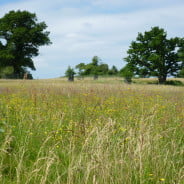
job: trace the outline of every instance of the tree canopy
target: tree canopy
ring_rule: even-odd
[[[138,75],[151,76],[157,76],[159,81],[159,83],[164,83],[166,82],[166,78],[170,75],[172,76],[176,76],[181,69],[183,68],[184,64],[184,38],[178,38],[178,37],[167,39],[167,33],[162,29],[158,27],[153,27],[150,31],[143,33],[145,34],[139,33],[136,39],[136,41],[132,41],[132,42],[128,51],[127,50],[128,55],[125,59],[127,62],[129,66],[134,72],[134,73]]]
[[[0,20],[0,67],[7,67],[9,66],[13,67],[14,74],[14,78],[21,78],[27,70],[28,68],[32,70],[36,70],[34,63],[32,59],[33,57],[38,56],[39,52],[39,46],[51,44],[49,37],[49,32],[45,31],[48,26],[43,22],[38,22],[36,15],[27,11],[23,11],[17,10],[19,11],[11,11],[3,16]]]
[[[126,83],[131,83],[132,82],[132,78],[134,74],[133,73],[133,72],[129,66],[130,65],[128,65],[124,66],[119,72],[119,75],[122,77],[124,77]]]
[[[93,75],[95,80],[96,79],[97,79],[100,74],[100,76],[107,75],[118,75],[118,69],[114,66],[113,65],[111,69],[110,70],[108,64],[101,62],[100,63],[101,59],[97,56],[95,56],[92,58],[92,62],[87,64],[83,63],[78,64],[75,68],[78,69],[78,75],[81,76],[88,76]]]
[[[177,77],[182,78],[184,78],[184,68],[182,68],[179,72],[177,76]]]
[[[109,69],[108,74],[111,75],[117,75],[119,72],[116,66],[113,65],[111,69]]]
[[[69,66],[68,67],[68,68],[65,73],[65,76],[68,77],[68,81],[74,81],[74,77],[75,73],[74,69]]]

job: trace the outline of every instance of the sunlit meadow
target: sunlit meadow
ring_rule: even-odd
[[[118,80],[100,80],[96,81],[84,80],[78,80],[73,83],[60,80],[48,80],[18,81],[0,80],[0,183],[11,184],[127,184],[183,184],[184,178],[184,87],[151,85],[128,85],[117,79]]]

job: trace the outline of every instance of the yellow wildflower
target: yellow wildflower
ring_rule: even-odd
[[[160,178],[160,181],[165,181],[165,179],[164,178]]]

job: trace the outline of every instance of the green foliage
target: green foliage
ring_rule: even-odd
[[[92,63],[90,63],[94,66],[98,66],[99,64],[100,59],[101,60],[98,56],[94,56],[92,59]]]
[[[165,83],[166,79],[168,75],[176,76],[179,70],[183,67],[184,63],[184,39],[182,38],[174,37],[176,38],[167,39],[167,34],[164,30],[159,28],[160,27],[153,27],[150,31],[143,33],[145,34],[139,33],[135,41],[132,42],[128,51],[127,50],[128,55],[125,59],[127,62],[133,69],[137,75],[144,76],[157,76],[159,80],[159,83]]]
[[[129,65],[127,65],[121,69],[119,73],[121,74],[119,75],[125,78],[125,82],[127,83],[131,83],[132,82],[132,78],[134,75],[132,70]]]
[[[177,77],[182,78],[184,78],[184,68],[182,68],[178,73]]]
[[[76,64],[76,68],[80,71],[78,72],[79,76],[82,76],[93,75],[95,80],[95,78],[98,78],[99,72],[99,64],[100,58],[97,56],[95,56],[92,58],[92,62],[87,64],[81,63],[77,65]],[[102,65],[101,70],[103,70],[103,66]]]
[[[158,85],[158,80],[155,79],[157,78],[148,78],[150,79],[146,78],[148,79],[138,78],[134,78],[133,82],[134,84],[145,85],[149,84],[154,85]],[[165,83],[166,85],[179,86],[184,86],[184,82],[183,84],[182,80],[170,79],[168,79]]]
[[[94,80],[98,79],[99,71],[99,61],[101,60],[98,56],[94,56],[92,59],[92,63],[89,64],[89,65],[91,69],[91,73],[94,77]]]
[[[96,79],[97,79],[99,75],[103,76],[104,75],[108,75],[109,73],[109,68],[108,64],[107,64],[100,62],[101,60],[98,56],[95,56],[92,58],[92,62],[87,64],[81,63],[77,65],[76,64],[76,69],[78,69],[78,75],[81,76],[88,76],[93,75],[95,80]],[[117,68],[114,66],[113,66],[111,74],[112,72],[113,74],[117,72]]]
[[[83,63],[81,63],[75,66],[77,67],[74,68],[78,69],[78,72],[79,76],[84,76],[85,74],[85,70],[86,72],[85,67],[87,66]]]
[[[5,129],[4,128],[6,124],[6,122],[4,121],[0,121],[0,134],[5,133]]]
[[[70,81],[74,81],[74,77],[75,73],[74,69],[69,66],[65,73],[65,76],[68,77],[69,82]]]
[[[117,67],[113,65],[111,69],[109,69],[108,74],[111,75],[117,75],[119,71],[118,71]]]
[[[109,71],[109,69],[108,64],[101,63],[98,67],[97,71],[98,69],[98,75],[107,75]]]
[[[23,74],[25,68],[29,68],[32,70],[36,69],[33,62],[32,58],[39,54],[39,49],[38,51],[39,46],[51,44],[49,37],[49,32],[45,31],[47,27],[45,22],[37,22],[36,14],[27,11],[23,11],[17,10],[19,11],[11,11],[3,16],[0,20],[0,39],[1,37],[0,44],[0,66],[9,66],[13,67],[14,71],[14,78],[20,78]],[[3,42],[5,43],[3,46]]]
[[[178,80],[170,80],[166,81],[167,86],[168,85],[179,86],[184,86],[184,83]]]
[[[0,78],[10,78],[10,75],[11,77],[14,71],[13,67],[9,66],[7,67],[0,67]]]

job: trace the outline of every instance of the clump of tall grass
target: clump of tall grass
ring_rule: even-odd
[[[174,183],[181,184],[183,180],[183,146],[184,138],[183,134],[184,104],[184,96],[182,87],[156,86],[147,86],[125,85],[116,83],[110,84],[87,82],[80,81],[74,84],[63,82],[46,81],[48,85],[43,81],[22,82],[22,87],[17,88],[19,84],[15,83],[5,86],[3,91],[0,95],[0,140],[0,183],[42,183],[53,183],[57,184],[64,183],[68,184],[79,183],[105,184],[108,183],[145,184]]]

